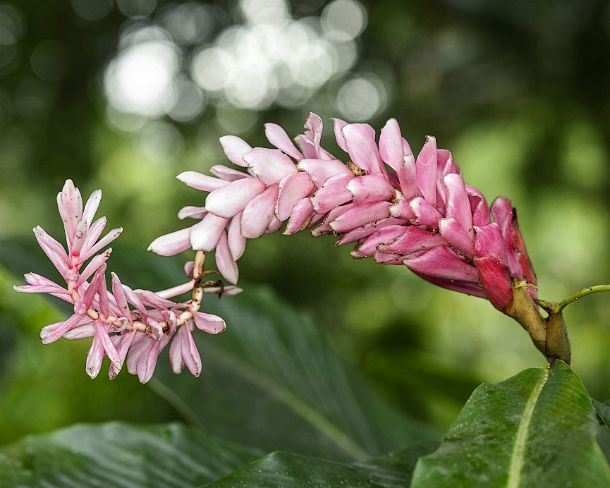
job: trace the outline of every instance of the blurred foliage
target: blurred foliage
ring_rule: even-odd
[[[53,235],[62,235],[53,200],[65,178],[72,177],[85,193],[99,187],[105,191],[101,209],[112,225],[126,228],[121,240],[139,251],[113,255],[110,266],[118,271],[138,269],[139,255],[154,237],[180,227],[174,215],[182,205],[199,202],[202,196],[176,182],[173,176],[186,169],[205,170],[224,159],[216,138],[231,131],[256,144],[264,144],[262,122],[276,121],[296,135],[308,111],[317,111],[324,119],[358,113],[345,106],[345,94],[367,85],[372,123],[379,128],[387,117],[396,117],[415,149],[429,132],[437,136],[440,145],[451,149],[468,182],[479,187],[490,199],[501,193],[513,199],[540,282],[540,296],[554,300],[590,284],[608,282],[610,242],[610,90],[610,6],[602,0],[497,3],[442,0],[423,2],[365,1],[367,27],[354,40],[358,55],[349,71],[338,73],[302,103],[288,107],[277,100],[255,110],[206,94],[205,110],[189,122],[180,122],[168,115],[127,114],[109,104],[103,87],[107,66],[125,50],[120,37],[142,26],[164,25],[167,13],[182,5],[204,5],[214,12],[212,26],[197,44],[180,44],[182,74],[189,72],[189,61],[198,48],[211,45],[229,26],[243,22],[237,3],[139,0],[83,0],[36,2],[0,2],[0,237],[29,236],[31,227],[40,223]],[[312,313],[339,351],[403,409],[446,428],[477,383],[498,381],[526,367],[544,364],[521,328],[483,301],[434,288],[400,267],[382,267],[368,261],[353,262],[346,248],[336,248],[328,238],[314,241],[306,234],[287,238],[277,234],[251,243],[240,264],[243,283],[266,283],[295,307]],[[15,420],[0,431],[1,441],[81,420],[84,409],[88,420],[173,420],[178,412],[126,374],[112,384],[101,378],[91,383],[83,373],[86,345],[64,342],[43,348],[37,340],[37,329],[55,319],[43,300],[13,294],[9,277],[3,275],[0,286],[0,404],[13,406]],[[609,299],[601,294],[569,307],[566,314],[573,345],[574,366],[595,398],[610,398]],[[328,1],[298,0],[288,6],[294,19],[321,16]],[[130,275],[130,284],[143,287],[156,274],[145,268]],[[178,263],[157,258],[160,274]],[[66,395],[67,385],[77,386],[83,393]],[[355,80],[371,80],[369,85],[347,84]],[[20,270],[31,270],[25,254]]]

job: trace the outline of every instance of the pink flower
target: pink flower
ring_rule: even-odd
[[[350,124],[334,118],[334,133],[337,144],[347,154],[336,157],[321,147],[322,121],[316,114],[310,114],[303,134],[296,137],[297,148],[283,129],[275,124],[265,124],[265,133],[274,149],[254,148],[236,136],[221,137],[221,144],[229,160],[241,168],[215,167],[212,177],[190,171],[177,177],[189,186],[208,193],[204,207],[187,207],[180,212],[181,218],[188,216],[199,220],[192,227],[158,238],[148,248],[162,255],[176,254],[191,246],[194,250],[215,251],[219,271],[230,283],[236,283],[238,276],[236,262],[243,254],[247,241],[277,230],[285,223],[285,235],[309,228],[315,236],[331,232],[339,237],[337,244],[355,243],[354,258],[372,257],[381,264],[403,264],[423,278],[437,285],[456,291],[485,298],[504,312],[512,302],[513,281],[525,281],[533,286],[528,289],[534,298],[536,279],[510,201],[499,197],[490,208],[478,189],[466,184],[449,151],[437,148],[435,137],[428,137],[418,156],[414,155],[396,120],[388,120],[376,141],[375,129],[365,124]]]
[[[103,239],[99,238],[106,224],[105,217],[92,221],[102,196],[100,189],[94,192],[83,207],[79,190],[68,179],[57,199],[59,211],[64,223],[67,249],[38,226],[34,230],[35,236],[43,250],[59,272],[66,286],[60,285],[45,277],[32,273],[25,274],[27,284],[15,287],[16,291],[28,293],[47,293],[74,305],[74,313],[66,320],[48,325],[41,330],[40,336],[44,345],[62,338],[72,340],[93,338],[86,362],[86,371],[92,379],[99,374],[105,358],[110,360],[109,378],[115,378],[126,361],[130,373],[136,374],[142,383],[148,382],[154,373],[159,353],[171,342],[171,367],[178,373],[184,364],[194,376],[199,376],[202,364],[191,332],[196,328],[210,334],[217,334],[225,330],[224,321],[219,317],[199,311],[203,293],[210,292],[232,295],[242,291],[234,286],[221,288],[198,283],[203,264],[199,266],[192,262],[187,265],[188,282],[158,293],[146,290],[133,290],[122,283],[116,274],[111,273],[111,290],[107,290],[106,267],[112,249],[102,250],[121,233],[121,229],[112,229]],[[191,247],[190,229],[168,235],[161,240],[161,247],[175,253]],[[175,302],[170,299],[192,291],[193,298],[185,302]],[[187,214],[202,218],[207,211],[191,210]],[[222,255],[222,244],[216,251]],[[229,255],[228,247],[224,252]],[[229,259],[226,266],[233,262]]]

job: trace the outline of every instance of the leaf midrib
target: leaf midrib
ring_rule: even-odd
[[[535,409],[543,389],[547,382],[550,376],[550,368],[546,368],[544,374],[536,384],[525,405],[523,415],[515,439],[512,451],[507,484],[507,488],[519,488],[521,484],[521,476],[525,460],[525,456],[529,431]]]
[[[249,379],[271,395],[275,397],[311,425],[328,438],[347,454],[357,460],[365,459],[368,454],[366,450],[339,428],[296,395],[279,383],[247,366],[245,363],[218,347],[213,347],[215,353],[224,361],[232,366],[240,374]],[[175,394],[173,390],[157,377],[157,385],[163,385],[169,391]]]

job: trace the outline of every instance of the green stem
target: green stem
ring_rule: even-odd
[[[595,286],[587,287],[571,295],[560,302],[556,307],[556,312],[560,312],[568,305],[573,302],[578,300],[583,297],[595,293],[610,291],[610,285],[597,285]]]

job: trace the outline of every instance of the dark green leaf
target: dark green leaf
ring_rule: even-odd
[[[346,366],[332,349],[323,335],[308,316],[296,313],[278,301],[270,292],[249,287],[242,296],[219,300],[209,300],[206,309],[224,317],[228,325],[227,332],[220,337],[204,337],[199,340],[205,363],[203,377],[197,381],[185,375],[176,378],[164,365],[157,376],[162,388],[191,408],[190,416],[199,419],[210,432],[241,444],[254,445],[269,451],[282,450],[334,459],[360,459],[397,449],[408,443],[431,437],[429,430],[402,416]]]
[[[0,449],[0,488],[55,488],[77,488],[100,487],[125,488],[177,488],[197,486],[216,479],[255,459],[259,453],[254,450],[239,447],[177,424],[150,426],[145,427],[121,423],[111,423],[98,426],[81,425],[57,431],[48,435],[32,436],[10,446]]]
[[[474,487],[506,487],[515,488],[572,486],[589,488],[610,486],[610,470],[596,441],[597,425],[594,409],[581,381],[564,362],[556,362],[552,368],[526,370],[503,382],[493,385],[482,385],[476,389],[436,452],[420,460],[415,470],[413,488]]]
[[[242,468],[217,481],[211,483],[205,488],[226,488],[237,487],[260,488],[290,488],[294,487],[323,488],[347,487],[352,488],[370,487],[399,488],[408,486],[418,457],[431,451],[436,445],[429,443],[420,443],[382,457],[360,463],[344,464],[282,452],[273,453]]]

